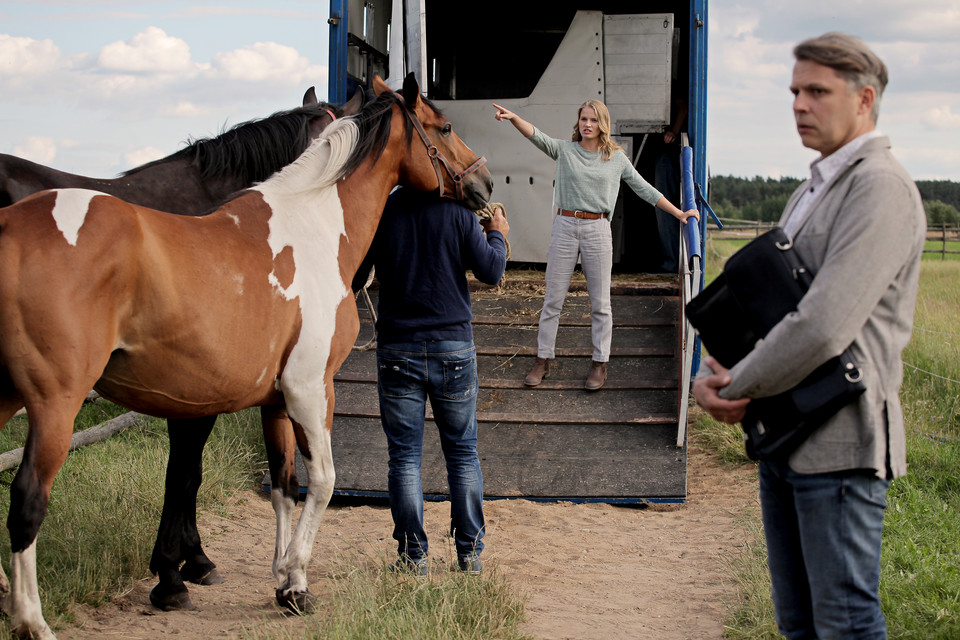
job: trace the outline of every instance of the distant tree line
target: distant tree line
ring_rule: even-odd
[[[709,184],[708,200],[718,217],[722,218],[768,222],[774,222],[778,220],[791,194],[802,181],[796,177],[768,178],[763,177],[745,178],[730,176],[711,176]],[[960,182],[938,180],[916,182],[921,195],[929,224],[960,224]]]

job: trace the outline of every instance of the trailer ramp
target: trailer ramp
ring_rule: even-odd
[[[686,444],[676,445],[681,401],[686,403],[686,394],[680,394],[681,372],[679,278],[668,276],[613,276],[612,301],[615,326],[607,381],[602,389],[590,393],[582,387],[592,359],[589,300],[583,282],[573,281],[561,317],[557,353],[548,377],[535,389],[522,383],[536,356],[537,324],[543,297],[543,271],[508,272],[506,281],[497,287],[476,286],[473,294],[474,324],[480,390],[478,400],[478,444],[486,498],[524,498],[533,500],[619,503],[684,502],[686,495]],[[333,433],[333,457],[337,472],[335,494],[343,496],[387,496],[387,454],[378,414],[375,351],[353,351],[336,376],[336,402]],[[445,464],[428,404],[422,470],[422,485],[427,499],[444,499],[447,493]],[[370,315],[360,297],[361,333],[357,344],[366,343],[372,335]],[[370,291],[376,305],[376,285]]]

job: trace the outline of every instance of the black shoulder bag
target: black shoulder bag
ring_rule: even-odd
[[[787,314],[794,311],[813,279],[813,274],[801,264],[790,240],[780,227],[776,227],[748,244],[728,259],[722,274],[686,305],[687,318],[697,330],[705,347],[724,367],[731,368],[752,350],[756,344]],[[742,424],[747,455],[752,459],[784,459],[829,418],[865,391],[862,374],[848,350],[824,363],[794,388],[775,396],[751,399]]]

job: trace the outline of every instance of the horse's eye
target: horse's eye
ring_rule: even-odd
[[[446,123],[448,124],[445,124],[441,131],[444,136],[449,136],[452,131],[452,126],[450,123]]]

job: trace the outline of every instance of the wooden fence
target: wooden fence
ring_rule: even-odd
[[[928,225],[927,238],[928,241],[939,241],[941,245],[940,249],[925,249],[924,253],[940,254],[941,260],[945,260],[948,254],[960,254],[960,250],[954,249],[948,249],[948,242],[960,242],[960,225],[942,223],[939,225]]]
[[[738,220],[725,221],[721,219],[724,225],[723,229],[718,229],[712,225],[708,225],[708,232],[711,237],[718,238],[749,238],[756,237],[776,226],[776,222],[762,222]],[[949,254],[960,254],[960,249],[950,248],[952,243],[960,242],[960,223],[942,224],[928,225],[927,236],[927,242],[936,242],[940,244],[940,248],[928,248],[924,250],[925,254],[939,254],[944,261]]]

